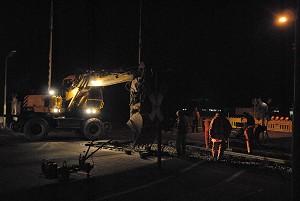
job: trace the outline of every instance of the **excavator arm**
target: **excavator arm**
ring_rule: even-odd
[[[103,70],[98,72],[92,71],[88,71],[77,76],[73,75],[69,76],[63,80],[63,84],[65,89],[63,98],[68,104],[66,110],[70,111],[74,108],[82,107],[83,108],[87,108],[87,103],[93,101],[99,101],[99,113],[104,104],[102,96],[102,92],[101,87],[124,83],[131,82],[130,93],[130,116],[135,112],[139,111],[140,105],[140,96],[139,98],[140,83],[142,82],[143,76],[144,66],[140,66],[137,71],[126,71],[121,69],[115,70]],[[91,97],[91,91],[94,91],[94,97]],[[98,93],[93,89],[97,89]]]

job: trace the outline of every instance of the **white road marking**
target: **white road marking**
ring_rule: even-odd
[[[226,183],[230,182],[245,172],[245,170],[242,170],[238,172],[233,175],[229,178],[224,181],[224,183]]]
[[[133,192],[150,187],[155,185],[166,181],[170,179],[176,177],[173,175],[156,181],[151,183],[146,184],[142,186],[137,187],[121,192],[106,196],[99,199],[92,200],[95,201],[100,201],[113,198],[113,197],[117,197],[125,194]],[[204,160],[202,161],[200,161],[180,171],[180,173],[184,173],[201,164],[207,161]]]

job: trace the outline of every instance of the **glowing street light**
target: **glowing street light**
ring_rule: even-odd
[[[288,20],[289,19],[285,16],[281,16],[280,18],[279,16],[278,22],[281,23],[286,23]]]
[[[54,95],[55,93],[55,91],[53,90],[49,90],[49,95]]]
[[[6,98],[7,94],[6,96],[7,92],[7,68],[8,58],[11,58],[16,52],[16,50],[12,50],[10,53],[8,53],[5,59],[5,75],[4,90],[4,99],[3,114],[3,127],[5,130],[6,126]]]
[[[280,15],[278,15],[275,20],[275,25],[279,27],[285,27],[291,24],[291,20],[292,21],[290,17],[286,15],[282,14]]]
[[[275,22],[276,25],[279,26],[285,26],[293,24],[292,22],[293,22],[295,18],[293,10],[289,9],[287,9],[282,12],[276,15]]]

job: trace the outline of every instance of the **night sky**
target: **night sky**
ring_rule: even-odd
[[[169,86],[163,105],[176,112],[177,108],[183,107],[193,99],[199,99],[203,105],[209,105],[222,108],[227,107],[251,107],[252,99],[261,97],[264,101],[272,99],[271,106],[292,107],[293,83],[293,63],[294,25],[283,28],[275,27],[274,22],[275,14],[285,8],[295,8],[294,1],[247,0],[162,0],[158,1],[150,0],[142,0],[142,59],[148,68],[158,71],[159,88],[163,85]],[[74,73],[77,68],[97,70],[124,67],[133,67],[138,65],[139,13],[140,0],[66,0],[62,1],[54,0],[53,61],[53,86],[59,87],[63,78]],[[1,77],[0,90],[4,85],[4,63],[6,55],[12,50],[17,50],[16,54],[8,60],[8,98],[14,93],[22,94],[33,93],[40,93],[47,90],[48,70],[50,0],[5,0],[1,2],[0,13],[1,26],[0,37],[0,67]],[[120,95],[115,95],[107,89],[107,97],[112,107],[121,104],[119,100],[128,100]],[[116,87],[110,87],[111,91],[115,91],[122,95],[122,90]],[[3,105],[3,89],[1,93],[0,105]],[[167,69],[173,69],[172,71],[162,72]]]

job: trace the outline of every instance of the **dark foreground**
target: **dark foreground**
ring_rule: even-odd
[[[157,159],[155,153],[145,159],[141,159],[138,152],[134,152],[130,155],[125,154],[123,150],[113,148],[100,150],[95,156],[93,160],[95,167],[88,178],[85,173],[73,173],[68,181],[62,181],[55,179],[50,180],[41,175],[41,159],[46,158],[55,158],[60,166],[65,159],[69,163],[75,163],[79,154],[87,148],[83,146],[84,141],[75,137],[63,137],[53,136],[45,142],[29,142],[17,135],[0,134],[0,150],[1,154],[0,163],[0,200],[6,201],[15,200],[52,200],[119,200],[123,201],[130,200],[224,200],[270,200],[275,201],[290,200],[290,181],[291,171],[288,166],[281,163],[271,162],[248,158],[243,155],[234,156],[226,153],[226,158],[220,162],[214,162],[209,159],[209,152],[202,149],[197,149],[193,146],[189,146],[190,157],[180,158],[171,156],[171,154],[164,152],[162,158],[161,169],[158,168]],[[171,148],[165,148],[171,152]],[[281,140],[276,139],[276,143]]]

